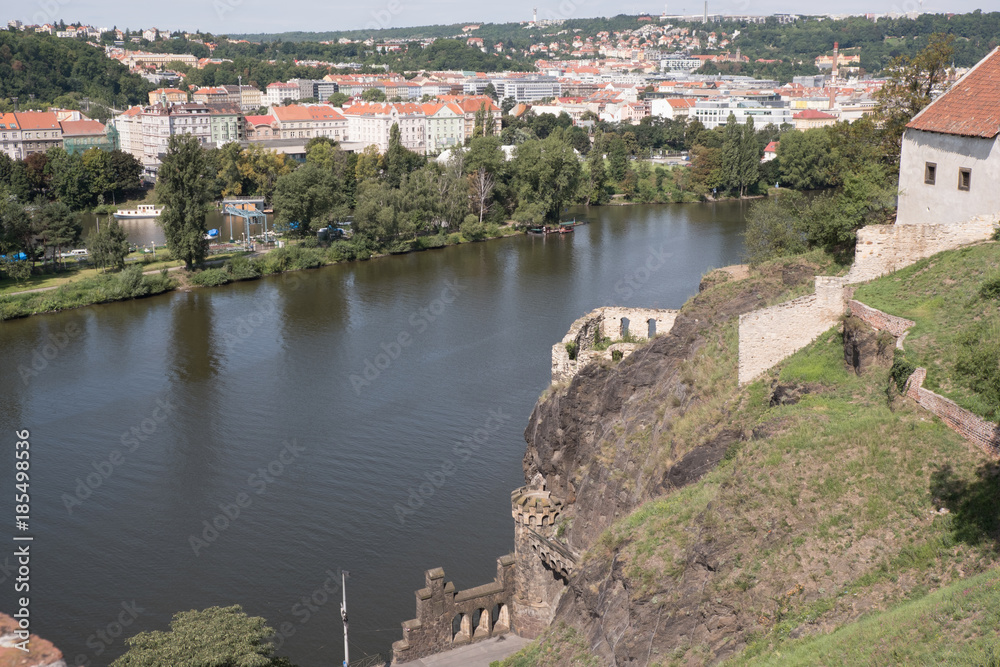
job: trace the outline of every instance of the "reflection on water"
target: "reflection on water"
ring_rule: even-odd
[[[105,665],[124,650],[120,638],[98,657],[86,639],[115,620],[123,600],[145,609],[127,633],[166,628],[175,611],[240,603],[249,613],[266,617],[272,627],[291,624],[281,652],[303,667],[334,664],[342,660],[337,603],[324,604],[304,623],[294,607],[339,568],[350,570],[353,655],[388,650],[414,609],[413,591],[423,585],[423,570],[441,565],[459,588],[483,584],[495,575],[495,558],[513,548],[509,491],[522,484],[523,430],[535,401],[549,383],[551,346],[579,316],[600,305],[677,308],[696,291],[702,271],[739,260],[743,214],[737,205],[713,205],[608,207],[583,211],[593,222],[565,235],[513,238],[336,266],[220,287],[34,317],[0,324],[0,429],[31,429],[38,590],[33,592],[34,630],[62,647],[71,665],[77,656]],[[25,383],[18,371],[46,340],[73,325],[82,332]],[[455,460],[454,445],[483,426],[492,409],[511,416],[472,458]],[[449,461],[457,471],[411,514],[399,516],[413,491]],[[192,546],[242,492],[253,501],[199,549]],[[260,477],[291,442],[303,452],[261,487]],[[134,243],[161,232],[150,219],[124,221]],[[80,485],[96,473],[97,486],[78,496]],[[6,470],[13,467],[12,448],[4,448]],[[455,296],[449,303],[438,302],[445,289]]]

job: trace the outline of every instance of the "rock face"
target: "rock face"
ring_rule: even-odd
[[[844,339],[844,353],[845,363],[852,367],[857,374],[861,374],[871,367],[888,367],[892,365],[893,353],[896,343],[896,338],[887,332],[877,332],[856,316],[845,317],[843,333]]]
[[[562,502],[555,532],[557,545],[573,554],[585,553],[615,520],[629,513],[646,501],[693,482],[712,469],[742,434],[723,423],[706,425],[711,431],[693,451],[674,451],[669,424],[698,402],[683,368],[704,343],[706,334],[716,325],[764,305],[792,286],[812,280],[813,266],[790,266],[772,276],[726,286],[725,290],[707,290],[697,296],[678,314],[668,335],[657,338],[615,366],[598,363],[582,368],[566,388],[537,403],[524,435],[528,446],[523,463],[526,483],[532,488],[543,489]],[[660,619],[655,610],[636,610],[618,565],[613,562],[611,568],[587,560],[570,572],[566,586],[554,574],[524,574],[537,564],[524,554],[517,553],[519,582],[539,606],[555,607],[554,622],[563,621],[584,632],[593,651],[609,663],[620,664],[647,659],[651,633],[666,636],[682,634],[695,643],[700,636],[708,646],[728,635],[727,627],[738,623],[731,609],[700,609],[697,615],[676,614],[664,609]],[[677,597],[700,591],[714,566],[711,552],[694,550]],[[628,637],[646,637],[631,647]]]
[[[18,622],[9,615],[0,614],[0,667],[67,667],[62,654],[52,643],[35,635],[30,635],[28,646],[30,650],[26,652],[16,647],[16,643],[23,641],[13,633],[18,629]]]

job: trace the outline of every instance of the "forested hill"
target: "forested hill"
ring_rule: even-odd
[[[753,61],[760,59],[784,60],[790,64],[800,60],[809,65],[816,56],[831,52],[834,41],[839,41],[841,49],[860,47],[861,65],[869,74],[879,72],[897,55],[913,55],[925,47],[929,36],[937,31],[956,35],[954,65],[969,68],[1000,43],[1000,12],[977,11],[965,14],[924,14],[915,19],[881,19],[876,22],[860,17],[833,20],[817,17],[807,17],[790,24],[779,24],[775,18],[764,24],[737,22],[676,24],[696,30],[710,30],[731,34],[738,29],[741,35],[732,43]],[[508,47],[523,48],[561,30],[584,37],[594,37],[598,32],[631,30],[650,25],[650,21],[639,21],[640,16],[620,15],[608,18],[569,19],[557,27],[530,27],[521,23],[486,23],[466,35],[480,37],[487,43],[503,42]],[[293,42],[334,41],[340,38],[385,40],[461,36],[464,23],[389,29],[237,35],[231,37],[264,42]],[[661,25],[655,15],[653,25]]]
[[[119,108],[144,101],[150,85],[138,75],[130,74],[127,68],[117,61],[108,58],[101,49],[96,48],[79,39],[59,38],[49,35],[10,30],[0,31],[0,110],[9,111],[13,109],[12,98],[18,97],[22,109],[41,104],[54,104],[77,109],[80,99],[87,97],[93,103],[113,106]]]

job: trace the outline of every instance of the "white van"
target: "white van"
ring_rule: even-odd
[[[75,249],[68,252],[60,253],[60,257],[65,258],[70,258],[83,259],[88,257],[88,253],[87,249]]]

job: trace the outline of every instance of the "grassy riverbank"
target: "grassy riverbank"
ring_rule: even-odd
[[[169,252],[163,251],[166,258],[156,260],[133,253],[139,260],[120,273],[106,274],[95,268],[73,267],[57,273],[33,275],[28,281],[17,283],[8,278],[0,281],[0,321],[108,302],[155,295],[183,287],[211,287],[291,271],[305,270],[347,261],[367,260],[392,254],[399,254],[521,234],[511,226],[490,229],[483,238],[469,239],[458,233],[419,238],[395,245],[390,253],[360,249],[348,241],[336,241],[328,246],[321,246],[311,239],[249,257],[242,250],[212,256],[207,263],[223,265],[198,270],[193,272],[175,271],[168,276],[167,270],[182,266],[183,261],[170,259]],[[13,294],[38,288],[45,291]]]

